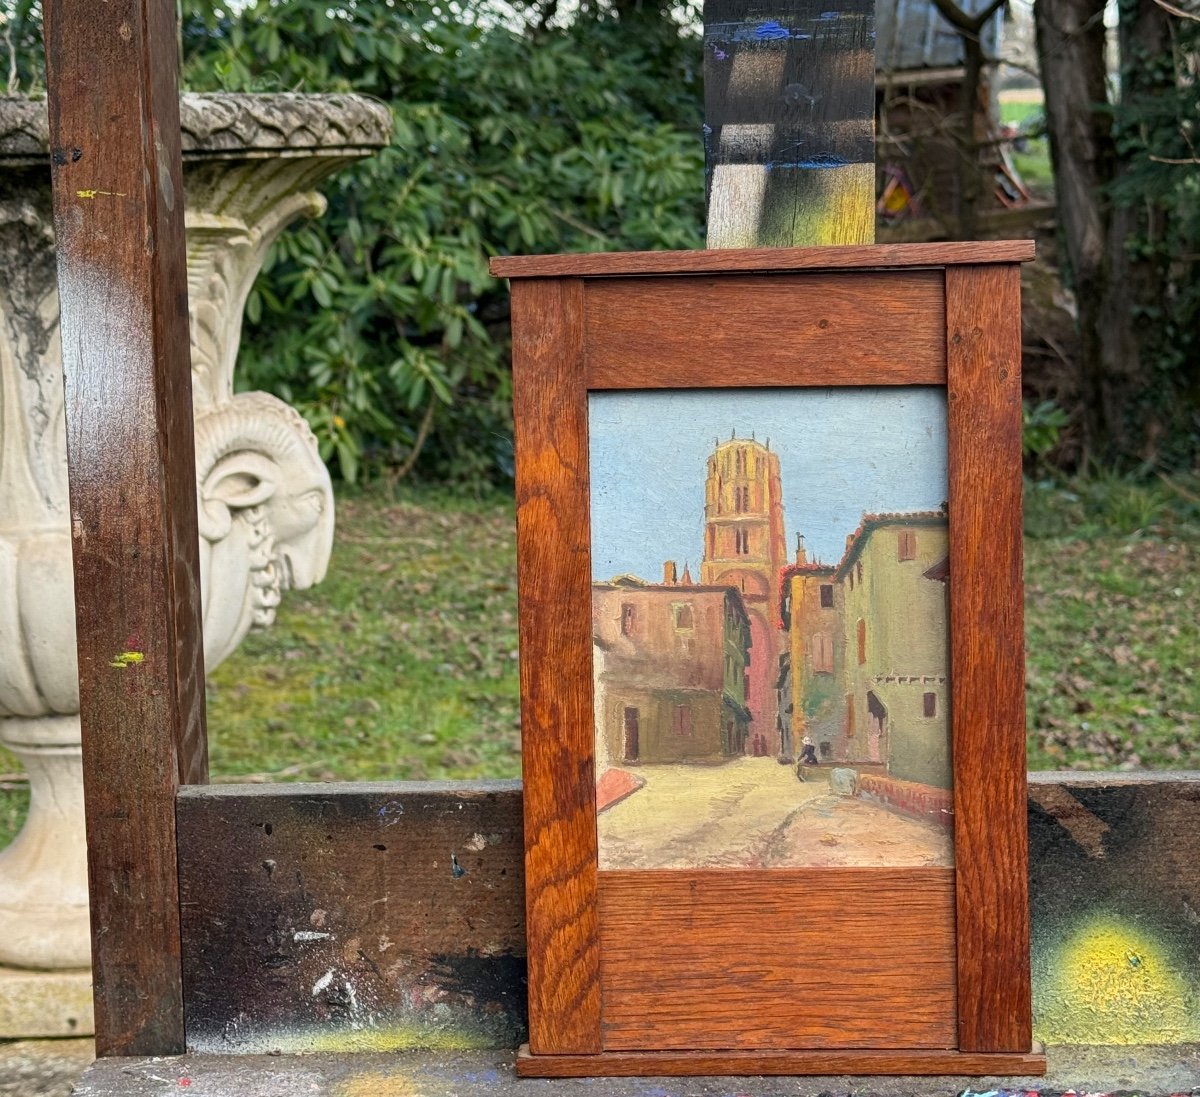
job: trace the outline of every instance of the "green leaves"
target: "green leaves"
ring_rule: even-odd
[[[507,364],[507,293],[486,271],[490,255],[513,252],[698,246],[702,240],[703,161],[700,140],[699,41],[670,19],[640,16],[630,27],[603,13],[580,13],[569,28],[530,32],[483,2],[461,9],[415,0],[373,5],[319,0],[259,1],[233,14],[185,0],[185,81],[195,90],[355,91],[389,101],[396,129],[390,148],[346,170],[322,188],[330,203],[325,217],[284,232],[248,300],[238,385],[288,394],[313,425],[327,460],[347,480],[410,468],[438,478],[501,480],[512,473]]]

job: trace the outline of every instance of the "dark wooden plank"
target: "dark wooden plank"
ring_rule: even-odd
[[[832,5],[823,0],[706,0],[704,41],[705,135],[709,247],[784,246],[870,243],[874,238],[875,194],[874,133],[875,100],[874,7],[871,0],[844,0]]]
[[[529,975],[530,1044],[538,1054],[599,1051],[600,998],[596,903],[597,848],[592,699],[589,524],[586,392],[582,377],[583,283],[569,280],[522,283],[512,293],[515,433],[523,757]]]
[[[609,1051],[596,1055],[533,1056],[523,1047],[518,1054],[515,1071],[522,1077],[560,1078],[583,1077],[629,1077],[734,1075],[739,1076],[884,1075],[937,1076],[1019,1075],[1037,1077],[1046,1073],[1046,1057],[1039,1052],[1016,1054],[963,1053],[950,1050],[898,1050],[682,1051],[634,1052]],[[846,1086],[842,1076],[833,1091]],[[929,1094],[927,1086],[916,1091]],[[754,1092],[740,1087],[738,1093]],[[774,1087],[762,1091],[776,1093]]]
[[[524,1025],[525,988],[521,963],[521,794],[517,783],[465,782],[438,791],[415,785],[221,786],[180,792],[180,871],[188,945],[184,954],[189,1041],[205,1051],[313,1047],[322,1037],[363,1047],[429,1043],[444,1048],[489,1045],[511,1049]],[[1200,986],[1200,960],[1195,953],[1194,911],[1200,908],[1200,860],[1193,855],[1200,824],[1200,774],[1038,773],[1028,775],[1036,1036],[1048,1043],[1146,1043],[1195,1039],[1185,988]],[[375,1002],[358,1020],[314,1025],[334,1004],[311,993],[318,974],[303,949],[335,947],[283,939],[319,909],[352,940],[357,921],[385,893],[405,909],[403,938],[389,931],[389,953],[411,957],[394,970],[382,963],[383,988],[363,966],[336,955],[339,971],[359,972],[360,1003]],[[375,837],[367,803],[380,808],[396,797],[406,806],[403,843]],[[1091,990],[1096,971],[1110,971],[1146,1009],[1105,1009]],[[444,874],[450,851],[469,872],[453,881]],[[304,884],[280,880],[281,864],[301,868]],[[1147,996],[1147,963],[1155,973],[1155,992]],[[1103,946],[1098,954],[1079,947],[1093,939]],[[462,802],[463,826],[457,830],[452,817]],[[272,878],[261,862],[275,860]],[[446,927],[460,935],[447,941]]]
[[[891,272],[829,273],[680,278],[598,279],[586,282],[584,307],[586,377],[588,389],[732,387],[749,386],[945,384],[944,278],[939,270],[908,270]]]
[[[178,816],[185,1003],[188,1048],[211,1052],[351,1050],[452,1043],[514,1047],[526,1034],[521,798],[518,782],[349,785],[332,793],[324,786],[208,786],[180,790]]]
[[[767,1050],[877,1046],[892,1048],[952,1048],[956,1035],[954,872],[948,869],[805,869],[603,872],[599,873],[604,1051],[715,1049]]]
[[[1032,260],[1035,249],[1033,241],[1005,241],[922,243],[803,248],[778,248],[574,254],[494,257],[489,265],[492,275],[514,279],[532,277],[597,277],[666,274],[697,274],[745,271],[758,274],[790,270],[823,270],[960,265],[1020,262]]]
[[[1025,733],[1021,481],[1021,349],[1019,268],[1012,264],[946,271],[947,308],[952,729],[955,800],[955,852],[958,892],[959,1046],[963,1051],[1026,1052],[1031,1043]]]
[[[112,0],[100,7],[82,0],[50,0],[44,5],[50,128],[73,533],[81,711],[92,905],[97,1051],[101,1054],[167,1054],[184,1048],[173,796],[178,782],[205,780],[206,760],[188,324],[176,62],[175,5],[168,0]]]

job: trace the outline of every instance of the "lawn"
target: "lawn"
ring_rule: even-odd
[[[1053,194],[1053,174],[1050,162],[1048,139],[1044,136],[1028,137],[1023,143],[1023,151],[1012,150],[1013,165],[1025,183],[1038,197],[1051,198]],[[1029,129],[1041,128],[1044,110],[1040,92],[1027,89],[1017,91],[1002,91],[999,96],[999,114],[1001,123]]]
[[[211,675],[208,699],[212,773],[217,780],[343,780],[511,777],[519,774],[517,647],[513,506],[507,498],[468,500],[432,491],[408,492],[396,501],[377,492],[344,494],[339,501],[337,543],[329,577],[318,589],[288,595],[273,629],[251,635],[234,656]],[[1063,487],[1031,486],[1027,493],[1026,584],[1028,653],[1029,757],[1032,768],[1200,768],[1200,567],[1200,483],[1180,480],[1146,487],[1113,478]],[[0,843],[24,812],[24,791],[10,783],[0,794]],[[17,769],[10,759],[0,757],[0,771]]]

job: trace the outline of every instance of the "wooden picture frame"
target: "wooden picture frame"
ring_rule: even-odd
[[[527,257],[494,259],[492,273],[511,278],[517,491],[530,1035],[516,1065],[527,1076],[683,1074],[1039,1074],[1046,1063],[1032,1046],[1027,881],[1021,526],[1020,263],[1034,257],[1031,242],[1000,242]],[[940,385],[947,393],[951,705],[955,868],[801,868],[599,871],[593,709],[588,417],[589,392],[625,390]],[[713,911],[726,920],[768,916],[778,935],[770,948],[743,932],[714,933]]]

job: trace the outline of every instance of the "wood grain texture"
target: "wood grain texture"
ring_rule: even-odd
[[[589,389],[688,388],[755,386],[945,384],[944,276],[937,270],[907,271],[677,278],[601,279],[586,281],[584,308],[586,382]]]
[[[530,1045],[539,1053],[599,1051],[600,999],[596,899],[597,847],[593,733],[591,587],[586,393],[582,377],[583,288],[578,280],[530,282],[513,288],[512,304],[520,649],[529,975]]]
[[[48,0],[44,7],[51,148],[73,535],[81,711],[92,908],[96,1043],[99,1055],[170,1054],[184,1050],[174,815],[175,787],[206,778],[197,534],[174,5],[170,0],[112,0],[101,8],[81,0]]]
[[[874,239],[875,175],[874,123],[875,111],[874,8],[870,0],[844,0],[832,5],[824,0],[707,0],[704,7],[704,56],[707,231],[708,247],[827,245],[868,243]]]
[[[572,254],[494,257],[489,263],[492,275],[513,279],[533,277],[608,277],[665,274],[694,274],[736,272],[765,273],[794,270],[844,270],[870,268],[918,267],[1025,262],[1034,259],[1034,241],[1012,240],[1006,241],[893,244],[792,248],[711,249],[707,250]]]
[[[946,271],[947,292],[951,668],[959,977],[959,1048],[964,1051],[1016,1052],[1029,1050],[1031,1039],[1025,732],[1021,477],[1021,344],[1019,268],[1012,264]]]
[[[513,1047],[526,1036],[521,796],[518,782],[360,784],[332,790],[326,785],[190,787],[180,790],[177,808],[187,1044],[196,1051],[245,1053],[387,1046],[388,1033],[403,1032],[408,1043]]]
[[[604,1050],[786,1049],[791,1048],[951,1048],[956,1040],[954,873],[947,869],[832,869],[609,871],[599,873]]]
[[[873,1075],[924,1076],[1041,1076],[1047,1072],[1046,1056],[1039,1051],[1016,1054],[963,1053],[951,1050],[852,1050],[604,1052],[598,1055],[550,1056],[532,1055],[524,1045],[518,1052],[515,1069],[518,1076],[533,1078],[687,1076],[850,1076]],[[839,1089],[845,1089],[845,1077],[838,1078]],[[758,1092],[739,1087],[738,1093]]]

